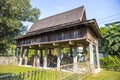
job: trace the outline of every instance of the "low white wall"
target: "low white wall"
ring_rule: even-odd
[[[11,64],[9,65],[14,64],[14,65],[18,64],[18,61],[16,57],[15,56],[3,57],[5,56],[0,56],[0,65],[6,65]]]

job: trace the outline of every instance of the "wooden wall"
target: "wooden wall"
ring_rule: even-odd
[[[75,29],[74,28],[72,29],[68,29],[59,31],[55,31],[43,34],[38,34],[40,35],[33,36],[19,40],[17,42],[17,46],[29,44],[39,43],[44,42],[58,41],[70,39],[82,38],[86,37],[87,32],[87,28],[86,27],[82,28],[84,27]]]
[[[93,43],[97,44],[98,42],[98,40],[94,32],[89,28],[87,30],[87,38],[93,42]]]

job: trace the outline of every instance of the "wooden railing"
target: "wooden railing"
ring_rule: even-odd
[[[74,71],[74,67],[72,67],[76,64],[70,64],[64,65],[59,68],[55,69],[56,68],[52,69],[48,69],[30,71],[17,74],[11,74],[0,76],[0,80],[81,80],[89,74],[90,74],[90,68],[88,63],[86,62],[82,62],[84,63],[75,63],[77,64],[76,71]]]
[[[46,35],[33,36],[28,38],[22,39],[18,41],[17,42],[17,46],[21,45],[32,44],[42,42],[46,42],[57,41],[71,39],[80,38],[84,37],[87,32],[86,28],[81,28],[83,29],[72,30],[60,32],[45,34]]]
[[[60,77],[57,75],[59,75],[58,71],[50,70],[49,71],[45,70],[36,70],[34,71],[30,71],[17,74],[11,74],[0,76],[0,80],[60,80]]]

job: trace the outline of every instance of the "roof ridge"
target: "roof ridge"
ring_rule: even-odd
[[[85,10],[85,7],[83,6],[82,6],[69,10],[59,13],[46,17],[42,19],[36,21],[35,23],[48,18],[59,15],[67,13],[77,9],[82,8]]]
[[[85,10],[84,6],[83,6],[70,10],[60,13],[47,17],[39,20],[35,22],[27,32],[27,33],[38,30],[39,29],[45,28],[53,26],[62,24],[77,20],[83,21],[82,20],[82,19],[84,15],[83,15],[85,11]]]

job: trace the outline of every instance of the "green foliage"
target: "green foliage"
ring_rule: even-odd
[[[120,56],[120,26],[115,25],[111,25],[106,27],[101,27],[100,29],[103,35],[103,37],[104,38],[100,39],[99,43],[100,45],[99,46],[100,52],[102,52],[106,54],[106,55],[110,54],[108,55],[115,55]]]
[[[40,13],[38,9],[34,8],[32,8],[32,6],[30,4],[30,0],[0,0],[0,54],[1,54],[5,53],[6,49],[10,47],[10,45],[15,44],[15,39],[14,41],[15,36],[21,35],[26,31],[27,27],[28,26],[24,26],[23,23],[23,22],[27,21],[29,22],[33,22],[37,20]]]
[[[109,70],[111,70],[120,71],[120,59],[116,56],[106,56],[100,59],[101,65],[101,67],[105,68]]]
[[[61,54],[65,54],[69,52],[70,52],[70,48],[66,48],[68,47],[64,48],[61,48]],[[52,55],[55,56],[59,55],[58,54],[58,48],[54,48],[53,52],[52,50]]]
[[[28,59],[29,58],[31,57],[35,54],[35,50],[31,49],[29,49]]]
[[[65,53],[70,52],[70,48],[63,48],[61,51],[62,54],[67,54]]]

